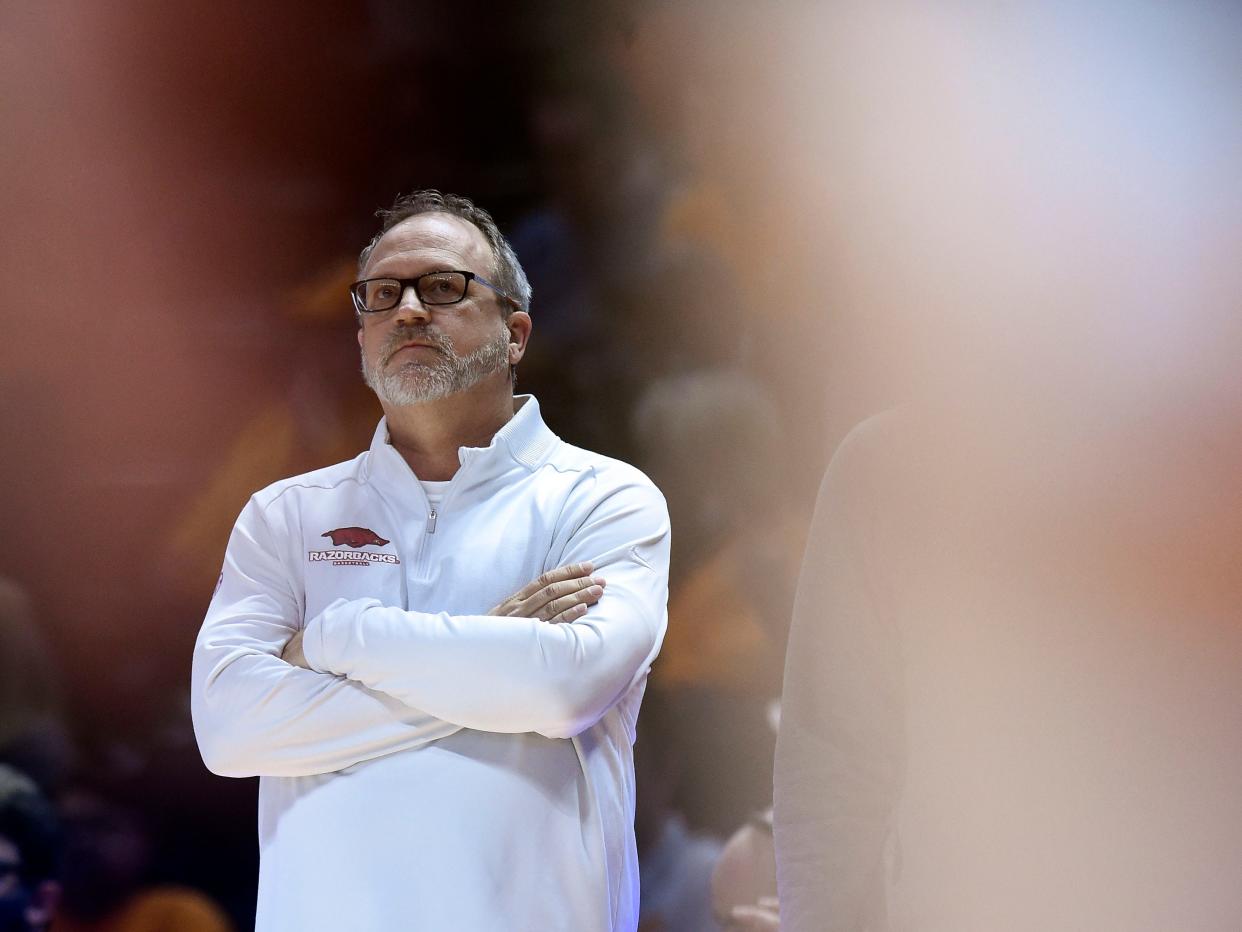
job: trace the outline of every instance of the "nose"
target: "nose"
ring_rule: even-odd
[[[395,310],[394,318],[398,324],[417,321],[425,323],[430,320],[431,314],[427,307],[422,303],[414,286],[410,285],[404,288],[399,302]]]

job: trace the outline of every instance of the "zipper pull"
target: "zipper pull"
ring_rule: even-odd
[[[429,534],[434,534],[436,529],[437,513],[433,507],[428,514],[426,532]]]

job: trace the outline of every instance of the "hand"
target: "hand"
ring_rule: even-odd
[[[303,650],[303,641],[304,631],[300,628],[285,646],[281,656],[288,664],[310,670],[310,667]]]
[[[590,576],[594,566],[589,562],[560,567],[545,573],[489,611],[488,615],[535,618],[553,623],[571,622],[585,615],[588,606],[597,603],[603,593],[605,584],[604,578]]]

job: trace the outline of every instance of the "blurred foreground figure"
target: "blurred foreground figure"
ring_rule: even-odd
[[[1179,447],[1169,443],[1174,424],[1109,425],[1065,412],[1057,423],[1040,423],[1032,411],[1019,424],[986,426],[909,409],[866,423],[842,445],[823,484],[795,612],[776,774],[776,821],[782,914],[793,929],[983,930],[1236,928],[1242,909],[1236,877],[1242,862],[1242,813],[1236,801],[1236,777],[1242,761],[1242,591],[1236,566],[1242,519],[1236,483],[1242,436],[1228,437],[1229,463],[1212,449],[1225,436],[1179,434]]]
[[[385,410],[369,449],[354,460],[277,483],[254,496],[237,522],[194,656],[192,707],[200,748],[209,769],[226,776],[261,776],[258,930],[553,930],[633,932],[639,922],[633,744],[640,699],[666,624],[670,524],[661,494],[637,468],[563,443],[544,423],[534,396],[513,396],[514,372],[531,334],[530,289],[516,257],[488,214],[465,199],[428,190],[399,199],[362,255],[353,291],[364,377]]]
[[[56,879],[60,842],[60,827],[54,808],[42,794],[35,783],[14,768],[0,764],[0,932],[35,932],[46,929],[54,916],[60,889]]]
[[[916,932],[1233,930],[1242,927],[1242,811],[1236,792],[1242,757],[1242,393],[1238,369],[1242,200],[1238,179],[1241,30],[1237,5],[1067,4],[1004,6],[984,14],[961,5],[853,10],[840,20],[834,67],[873,94],[839,110],[837,179],[866,210],[843,207],[853,258],[835,284],[857,313],[886,315],[893,341],[890,362],[917,376],[918,399],[862,424],[837,450],[820,491],[791,626],[775,779],[775,833],[782,928],[794,932],[865,929]]]

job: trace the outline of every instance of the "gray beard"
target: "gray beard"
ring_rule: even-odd
[[[371,367],[364,351],[362,355],[362,369],[364,381],[386,405],[398,407],[436,401],[474,386],[487,376],[504,369],[508,364],[509,332],[503,329],[496,337],[465,356],[456,355],[450,339],[442,334],[432,337],[442,352],[441,358],[434,364],[407,362],[394,369],[387,367],[387,361],[393,350],[410,338],[406,335],[394,334],[382,354],[384,361],[378,371]]]

